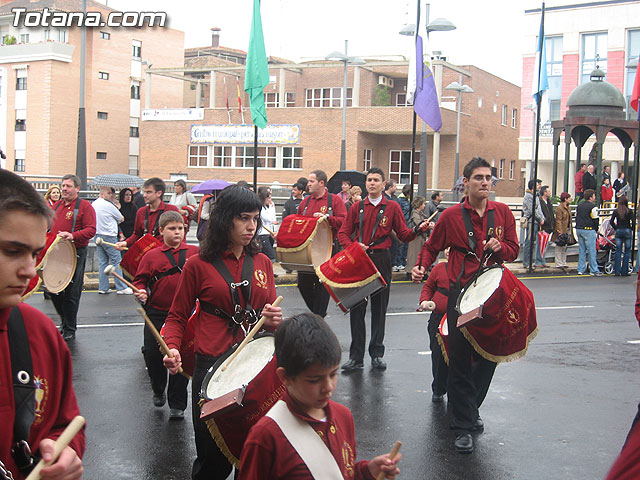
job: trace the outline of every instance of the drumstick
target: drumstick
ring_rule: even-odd
[[[401,446],[402,446],[402,442],[398,441],[397,441],[389,454],[389,459],[392,460],[396,457]],[[385,476],[385,472],[381,471],[376,478],[376,480],[383,480]]]
[[[115,272],[115,267],[112,265],[110,265],[105,268],[104,273],[108,275],[112,275],[120,280],[132,289],[135,293],[139,293],[144,292],[133,285],[133,284],[120,275]]]
[[[143,308],[138,308],[137,311],[144,317],[145,321],[151,332],[157,341],[163,353],[169,357],[169,358],[173,358],[174,356],[170,350],[166,343],[158,331],[155,326],[149,318]],[[178,372],[188,379],[191,379],[191,376],[186,373],[180,366]]]
[[[275,233],[265,226],[263,224],[262,229],[263,227],[265,231],[266,230],[269,234],[273,236],[274,234],[275,236]]]
[[[240,352],[246,345],[255,335],[260,329],[266,320],[267,318],[264,314],[257,323],[253,327],[248,334],[235,351],[222,367],[221,371],[223,372],[227,369],[230,364],[237,356]],[[284,298],[282,296],[278,296],[272,304],[273,307],[277,307],[281,302]]]
[[[429,222],[439,213],[441,212],[439,210],[435,210],[437,211],[435,212],[429,217],[428,217],[426,221]]]
[[[107,245],[114,247],[117,247],[117,244],[105,241],[101,238],[97,238],[95,241],[95,244],[98,245],[104,244]],[[128,250],[128,247],[122,247],[122,250]]]
[[[69,424],[62,433],[60,437],[55,441],[53,455],[51,461],[45,463],[45,462],[42,458],[36,466],[26,478],[26,480],[38,480],[41,478],[40,471],[44,468],[54,463],[58,458],[62,451],[70,442],[85,424],[85,418],[81,416],[76,416]]]

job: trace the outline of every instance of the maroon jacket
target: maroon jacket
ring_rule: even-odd
[[[317,212],[328,214],[328,197],[329,193],[326,190],[324,195],[317,199],[310,195],[304,198],[298,207],[298,215],[312,216]],[[338,195],[332,194],[332,213],[328,219],[329,224],[332,228],[332,232],[335,238],[343,223],[347,214],[346,208],[343,201]],[[306,213],[304,213],[306,207]]]
[[[61,199],[55,204],[53,208],[56,213],[55,218],[50,231],[57,234],[64,231],[72,233],[74,243],[76,247],[83,247],[87,246],[91,238],[95,236],[96,232],[96,218],[95,211],[89,201],[82,199],[80,202],[74,231],[72,232],[74,210],[76,203],[76,199],[69,204],[66,204],[65,200]]]
[[[438,314],[445,314],[447,310],[448,296],[437,289],[449,291],[450,282],[447,270],[447,262],[442,262],[434,266],[426,281],[423,286],[420,297],[420,303],[423,301],[434,301],[436,306],[434,312]]]
[[[156,226],[159,216],[165,211],[175,211],[179,213],[179,209],[173,205],[161,202],[157,210],[152,212],[151,213],[150,208],[148,205],[137,210],[136,215],[133,234],[125,240],[127,242],[127,246],[131,246],[138,240],[147,233],[154,235],[157,238],[162,241],[162,237],[159,233],[159,228],[156,228],[154,234],[154,226]],[[145,231],[145,221],[147,212],[149,212],[148,227]]]

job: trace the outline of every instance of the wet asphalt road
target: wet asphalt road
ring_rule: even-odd
[[[481,414],[485,422],[485,433],[476,436],[477,448],[473,455],[461,456],[453,450],[446,405],[433,405],[430,400],[430,359],[425,314],[413,314],[420,287],[403,282],[392,286],[386,337],[388,371],[372,371],[366,362],[364,371],[340,377],[334,399],[352,409],[356,425],[359,460],[388,451],[396,440],[403,441],[402,479],[602,479],[621,448],[640,399],[640,342],[640,331],[634,317],[635,277],[559,277],[524,280],[535,295],[540,331],[523,360],[498,366]],[[74,382],[82,413],[88,419],[87,450],[84,459],[85,479],[188,479],[195,451],[190,418],[182,422],[168,422],[168,407],[154,408],[151,402],[152,395],[140,350],[143,330],[133,298],[85,292],[82,297],[77,338],[72,348],[74,363]],[[346,360],[350,340],[348,318],[331,305],[327,320],[339,336]],[[295,287],[281,286],[285,316],[303,311],[303,303]],[[27,301],[56,319],[53,306],[38,294]]]

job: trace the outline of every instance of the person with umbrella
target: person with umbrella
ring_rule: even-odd
[[[192,193],[188,192],[186,182],[182,179],[178,179],[174,183],[175,192],[170,196],[169,204],[177,207],[185,222],[185,236],[189,229],[189,225],[192,217],[197,208],[198,203]]]

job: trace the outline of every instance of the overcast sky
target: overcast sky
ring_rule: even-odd
[[[286,58],[294,61],[322,57],[335,50],[344,51],[344,39],[349,41],[348,55],[353,56],[406,55],[406,39],[397,33],[405,23],[416,23],[415,0],[324,0],[318,3],[307,0],[262,0],[261,9],[267,55]],[[445,17],[457,26],[456,30],[448,32],[431,32],[430,42],[432,50],[440,50],[454,64],[472,64],[521,86],[522,52],[533,50],[522,45],[524,10],[532,6],[530,0],[485,0],[481,2],[469,0],[431,0],[430,19]],[[108,0],[108,6],[121,10],[131,10],[132,6],[141,11],[166,11],[171,27],[185,32],[185,47],[206,46],[211,42],[210,27],[221,27],[221,45],[246,51],[248,46],[253,0],[235,0],[231,2],[219,0],[135,0]],[[425,20],[424,1],[422,19]]]

